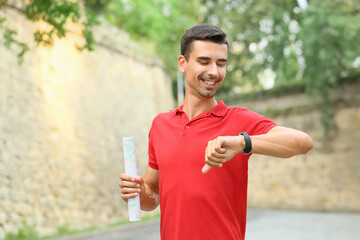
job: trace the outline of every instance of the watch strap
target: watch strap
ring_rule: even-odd
[[[249,154],[251,152],[252,148],[252,144],[251,139],[248,133],[244,132],[242,132],[237,135],[243,135],[245,140],[245,147],[243,151],[243,154]]]

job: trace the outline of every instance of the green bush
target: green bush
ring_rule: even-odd
[[[22,226],[18,231],[17,233],[11,233],[7,234],[5,240],[38,240],[40,239],[37,231],[35,225],[29,224],[24,221],[22,224]]]

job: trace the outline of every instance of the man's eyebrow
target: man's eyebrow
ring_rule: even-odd
[[[211,58],[210,57],[200,56],[196,58],[198,59],[196,60],[211,60]]]
[[[221,58],[216,61],[227,62],[227,59]]]
[[[196,58],[198,59],[196,60],[211,60],[211,58],[209,57],[204,56],[200,56]],[[221,59],[217,59],[217,61],[226,62],[227,62],[227,59],[223,58],[219,58]]]

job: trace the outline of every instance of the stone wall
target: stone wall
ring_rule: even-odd
[[[135,136],[137,157],[139,164],[139,173],[143,174],[147,161],[148,131],[155,114],[174,108],[174,104],[171,92],[171,82],[163,64],[156,60],[142,57],[135,52],[141,52],[141,48],[131,41],[127,33],[103,24],[94,30],[97,43],[93,52],[79,52],[73,45],[83,43],[79,26],[73,25],[68,26],[72,33],[65,39],[56,40],[54,46],[50,48],[35,45],[32,33],[39,28],[48,28],[45,24],[28,22],[20,11],[5,7],[2,12],[7,18],[7,25],[17,30],[19,39],[30,45],[30,51],[26,54],[22,65],[18,64],[17,51],[16,47],[6,48],[0,45],[0,239],[4,239],[6,233],[17,231],[24,221],[35,226],[41,235],[53,234],[57,227],[67,224],[73,229],[82,229],[92,226],[104,226],[127,218],[127,207],[120,198],[118,186],[120,173],[124,171],[123,167],[122,136]]]
[[[335,108],[335,125],[329,137],[324,140],[322,127],[320,123],[321,109],[311,107],[311,100],[303,94],[299,94],[257,101],[237,103],[238,106],[242,106],[266,115],[267,112],[288,112],[271,118],[280,125],[294,128],[305,131],[313,138],[315,148],[307,155],[294,157],[289,159],[283,159],[254,155],[250,158],[249,168],[248,206],[254,208],[291,209],[304,210],[329,211],[349,211],[360,212],[360,150],[359,146],[360,140],[360,82],[340,87],[333,94],[333,100]]]

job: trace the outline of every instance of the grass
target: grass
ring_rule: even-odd
[[[115,227],[131,224],[135,224],[138,222],[129,222],[128,220],[124,220],[122,221],[121,221],[113,223],[106,225],[109,227]],[[143,216],[141,222],[145,222],[160,218],[160,213],[158,213],[154,215],[147,215]]]
[[[22,223],[22,227],[16,232],[18,233],[10,233],[6,235],[5,240],[36,240],[40,239],[37,231],[35,225],[28,224],[27,222],[23,221]]]
[[[57,227],[57,233],[53,234],[54,235],[44,237],[40,237],[38,233],[34,224],[30,224],[25,221],[22,222],[22,225],[16,233],[10,233],[6,235],[5,240],[41,240],[58,238],[64,236],[73,235],[83,233],[91,232],[97,230],[104,230],[104,229],[135,224],[138,222],[135,222],[132,223],[127,220],[120,221],[109,224],[104,228],[96,227],[91,227],[83,229],[72,229],[68,223],[63,224]],[[160,218],[160,213],[153,215],[146,215],[142,218],[141,222],[145,222]]]

